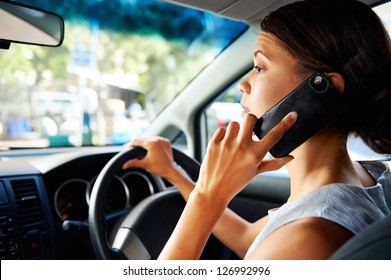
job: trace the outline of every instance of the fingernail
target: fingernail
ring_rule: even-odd
[[[296,120],[298,116],[297,112],[291,112],[289,117],[294,121]]]

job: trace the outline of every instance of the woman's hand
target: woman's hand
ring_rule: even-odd
[[[297,117],[297,113],[291,113],[282,120],[275,128],[259,141],[252,139],[252,130],[257,120],[254,115],[247,114],[241,127],[235,122],[230,123],[227,129],[222,128],[216,131],[209,143],[206,156],[201,167],[199,179],[189,197],[188,201],[175,229],[160,255],[158,259],[198,259],[212,231],[227,211],[228,202],[257,174],[263,172],[278,169],[294,158],[290,156],[279,159],[263,160],[264,156],[279,140],[293,124]],[[233,218],[225,216],[224,223]],[[231,222],[227,225],[239,224]],[[191,242],[188,241],[191,235]]]
[[[276,159],[264,160],[265,155],[281,138],[294,123],[297,117],[297,113],[293,112],[285,117],[282,121],[261,140],[254,140],[252,136],[253,134],[253,129],[257,119],[254,115],[250,114],[245,115],[242,126],[235,122],[231,122],[226,129],[222,128],[218,129],[209,142],[206,156],[202,164],[199,179],[196,185],[196,190],[205,193],[216,199],[222,199],[226,204],[251,181],[256,174],[279,169],[294,158],[292,156]]]
[[[172,183],[181,193],[184,199],[187,200],[189,195],[193,189],[195,184],[193,181],[183,169],[174,162],[173,152],[171,147],[171,143],[166,139],[161,137],[153,137],[149,138],[137,138],[130,142],[129,146],[138,146],[147,150],[147,153],[145,157],[140,159],[133,159],[128,161],[123,165],[123,169],[130,168],[141,168],[147,171],[163,178]]]
[[[172,170],[175,164],[173,158],[173,154],[171,144],[167,139],[160,137],[153,137],[149,138],[138,138],[131,141],[129,145],[130,147],[137,146],[141,147],[147,150],[147,153],[145,157],[141,159],[133,159],[128,161],[123,165],[123,169],[130,168],[140,168],[144,169],[149,172],[154,174],[165,178]]]

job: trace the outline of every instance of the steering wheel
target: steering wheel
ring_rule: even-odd
[[[111,233],[110,244],[107,238],[107,233],[105,221],[105,205],[106,195],[110,185],[117,172],[120,171],[124,163],[130,159],[145,157],[147,151],[140,147],[133,147],[119,153],[110,160],[102,170],[96,180],[91,193],[89,209],[89,231],[92,245],[97,259],[156,259],[160,253],[173,230],[185,206],[185,202],[180,193],[175,189],[162,191],[147,198],[142,201],[126,215],[120,219],[116,226]],[[173,147],[174,160],[178,164],[186,171],[193,180],[197,180],[200,167],[199,163],[182,152]]]

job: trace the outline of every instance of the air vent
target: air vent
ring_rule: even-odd
[[[37,189],[36,183],[34,179],[25,179],[21,180],[12,180],[11,183],[17,207],[18,216],[20,225],[24,227],[33,225],[44,222],[43,221],[41,205]]]

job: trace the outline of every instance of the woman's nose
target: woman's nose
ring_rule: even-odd
[[[248,80],[248,76],[247,76],[241,80],[238,85],[238,87],[239,91],[243,94],[248,94],[246,95],[250,94],[251,90],[251,86]]]

